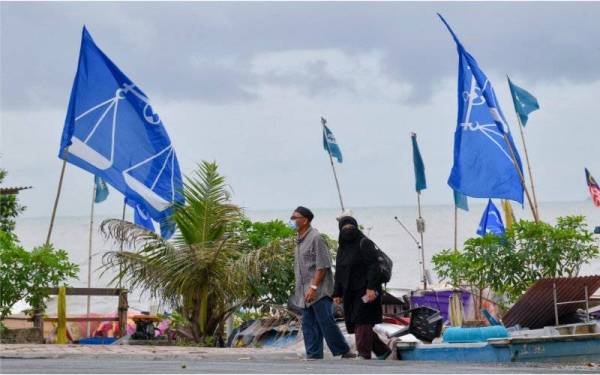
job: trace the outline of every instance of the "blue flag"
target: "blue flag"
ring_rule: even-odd
[[[478,235],[483,236],[486,234],[491,233],[501,236],[504,235],[505,231],[500,212],[497,208],[493,203],[491,199],[488,199],[488,204],[484,212],[479,225],[477,232]]]
[[[140,203],[154,220],[158,221],[171,216],[173,202],[183,203],[181,172],[173,146],[159,116],[153,109],[147,97],[96,45],[85,27],[83,27],[79,61],[73,85],[61,141],[59,157],[103,179],[126,197]]]
[[[152,232],[155,232],[155,228],[152,219],[149,215],[146,209],[141,205],[134,201],[130,199],[125,198],[125,203],[129,206],[133,208],[134,212],[134,223],[139,226],[143,227]]]
[[[528,120],[528,114],[540,108],[537,99],[531,94],[527,91],[516,85],[508,78],[509,85],[515,109],[520,119],[522,125],[525,126]]]
[[[336,158],[339,163],[342,163],[343,160],[341,150],[339,147],[333,134],[330,130],[326,125],[326,120],[321,116],[321,120],[323,127],[323,144],[324,148],[332,157]]]
[[[96,176],[94,177],[95,187],[95,192],[94,199],[95,203],[99,203],[104,201],[107,197],[109,193],[108,187],[107,185],[101,177]]]
[[[454,145],[454,162],[448,182],[453,189],[467,196],[481,198],[499,198],[513,200],[523,204],[523,187],[518,173],[512,161],[512,152],[522,172],[521,161],[490,81],[479,67],[475,59],[467,52],[443,17],[438,14],[452,35],[456,44],[459,57],[458,96],[458,114]],[[504,138],[505,134],[513,152],[508,148]]]
[[[417,142],[416,135],[415,133],[411,133],[411,138],[413,154],[413,159],[415,178],[415,187],[417,192],[426,189],[425,167],[421,156]]]
[[[453,192],[455,205],[456,207],[466,211],[469,211],[468,202],[468,197],[463,194],[454,190]]]

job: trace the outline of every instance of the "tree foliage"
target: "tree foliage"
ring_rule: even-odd
[[[442,251],[431,258],[438,276],[456,286],[466,284],[479,291],[488,288],[500,295],[505,295],[511,303],[524,293],[539,278],[564,277],[577,276],[582,265],[588,263],[600,254],[600,250],[594,242],[592,234],[587,228],[583,216],[559,217],[555,226],[542,222],[531,222],[522,220],[514,224],[502,238],[492,234],[466,240],[463,251],[449,250]]]
[[[36,247],[30,252],[21,247],[14,236],[0,230],[0,321],[9,314],[13,305],[20,300],[24,299],[30,306],[44,308],[44,302],[48,295],[44,289],[50,287],[57,287],[71,278],[77,277],[79,266],[69,261],[68,253],[63,250],[55,250],[51,245]]]
[[[16,194],[0,194],[0,230],[8,233],[12,233],[15,228],[15,218],[25,210],[25,207],[19,204]],[[7,173],[5,169],[0,169],[0,184],[2,183]]]

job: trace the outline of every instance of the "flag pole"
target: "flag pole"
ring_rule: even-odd
[[[513,164],[519,176],[523,188],[534,218],[534,221],[538,223],[539,219],[536,208],[529,193],[523,174],[519,166],[513,149],[510,143],[506,132],[503,132],[503,137],[508,147]]]
[[[119,275],[120,275],[118,284],[118,288],[121,289],[122,287],[122,265],[120,261],[119,268]],[[125,221],[126,207],[126,201],[124,198],[123,202],[122,217],[122,221]],[[120,244],[119,253],[122,254],[124,246],[124,239],[122,234],[120,241]]]
[[[88,264],[87,287],[88,289],[91,288],[92,250],[92,245],[93,241],[92,237],[93,233],[94,213],[95,201],[96,196],[96,192],[95,175],[94,178],[91,206],[90,215],[89,238],[88,243]],[[89,319],[90,315],[91,296],[88,293],[87,297],[86,318]],[[86,326],[86,330],[87,336],[85,337],[90,337],[90,322],[88,319]]]
[[[420,191],[417,191],[418,214],[417,225],[417,230],[420,235],[420,240],[421,260],[423,290],[427,290],[427,282],[425,262],[424,241],[425,222],[422,217],[421,206],[421,198],[420,200],[421,195]]]
[[[326,145],[327,145],[330,162],[332,169],[335,181],[339,199],[341,207],[342,212],[346,211],[345,210],[342,197],[339,183],[335,167],[331,153],[331,151],[328,140],[327,142],[326,140]],[[321,120],[323,132],[324,136],[325,134],[325,129],[326,119],[322,117],[321,116]]]
[[[535,192],[534,184],[531,166],[529,158],[523,130],[523,125],[520,117],[517,111],[516,107],[514,107],[519,126],[520,134],[524,150],[527,164],[531,187],[533,199],[535,206],[536,211],[539,216],[539,208]],[[507,74],[507,80],[509,83],[510,88],[510,80]]]
[[[458,248],[457,244],[458,242],[458,235],[457,231],[458,225],[458,208],[455,203],[454,208],[454,250],[456,251]]]
[[[51,218],[47,235],[45,245],[47,246],[50,244],[51,236],[54,224],[57,208],[60,197],[66,167],[68,152],[68,146],[65,150],[63,162],[62,166],[56,195],[51,216]]]

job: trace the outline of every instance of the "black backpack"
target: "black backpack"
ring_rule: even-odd
[[[377,255],[377,260],[379,272],[378,271],[380,278],[380,282],[384,284],[388,283],[391,279],[393,265],[393,261],[371,240],[373,242]],[[362,250],[363,245],[363,241],[368,237],[364,237],[361,241],[360,246]]]

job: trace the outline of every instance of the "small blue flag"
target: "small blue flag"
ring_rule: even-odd
[[[525,126],[528,120],[528,115],[532,112],[540,108],[537,100],[532,94],[520,87],[515,84],[508,78],[509,85],[515,109],[520,119],[522,125]]]
[[[479,225],[477,232],[478,235],[483,236],[488,233],[492,233],[498,236],[502,236],[505,234],[505,230],[501,216],[500,212],[497,208],[493,203],[491,199],[488,199],[488,204],[484,212]]]
[[[413,159],[415,178],[415,187],[417,192],[426,189],[425,167],[418,146],[416,137],[416,133],[411,133],[411,138],[413,154]]]
[[[466,211],[469,211],[468,202],[468,197],[463,194],[454,190],[453,192],[455,205],[456,207]]]
[[[107,197],[109,193],[108,187],[104,180],[100,177],[95,175],[94,179],[95,185],[95,192],[94,199],[95,203],[100,203],[104,201]]]
[[[134,212],[134,223],[139,226],[143,227],[152,232],[155,232],[155,228],[152,220],[144,206],[130,199],[124,198],[127,205],[133,208]]]
[[[183,204],[184,198],[182,193],[183,185],[180,170],[175,151],[160,117],[154,110],[148,98],[140,88],[135,84],[99,49],[85,27],[83,27],[78,66],[72,89],[60,146],[59,157],[101,178],[126,197],[140,203],[155,221],[171,216],[174,202]]]
[[[458,114],[454,145],[454,162],[448,182],[451,188],[467,196],[479,198],[501,198],[523,203],[523,188],[520,177],[512,160],[513,153],[518,167],[522,171],[521,161],[509,130],[508,125],[500,108],[490,81],[479,67],[477,61],[465,49],[443,17],[437,14],[450,32],[456,44],[459,58],[458,95]],[[507,145],[506,136],[510,149]]]
[[[321,116],[321,120],[323,128],[323,144],[324,148],[332,157],[336,158],[339,163],[342,163],[343,160],[341,150],[333,134],[330,130],[326,125],[326,120]]]

